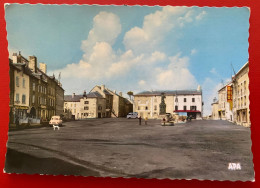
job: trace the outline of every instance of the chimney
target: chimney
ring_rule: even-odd
[[[101,91],[104,91],[105,89],[105,85],[101,85]]]
[[[34,72],[38,71],[37,70],[37,58],[34,56],[29,56],[29,68]]]
[[[119,96],[123,97],[122,96],[122,92],[119,92]]]
[[[73,99],[75,97],[75,93],[73,93],[72,96]]]
[[[44,63],[39,63],[39,69],[46,74],[47,74],[47,65]]]
[[[116,94],[116,90],[112,91]]]
[[[86,97],[86,90],[84,90],[83,95],[83,97]]]
[[[13,63],[18,63],[18,60],[17,53],[13,53],[12,60],[13,58]]]
[[[198,84],[197,91],[201,91],[201,86],[199,85]]]

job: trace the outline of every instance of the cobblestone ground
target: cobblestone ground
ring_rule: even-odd
[[[11,173],[76,175],[89,176],[129,177],[146,178],[151,178],[190,179],[229,180],[233,181],[238,180],[245,181],[254,179],[254,174],[251,149],[251,144],[250,129],[224,121],[199,120],[173,126],[161,126],[159,120],[149,120],[147,125],[138,126],[138,120],[118,118],[118,119],[108,118],[110,119],[94,119],[68,122],[59,130],[54,131],[52,127],[46,127],[14,131],[9,132],[8,149],[5,171]],[[228,170],[229,163],[239,163],[241,166],[241,170]]]

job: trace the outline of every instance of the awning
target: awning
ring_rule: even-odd
[[[202,111],[194,110],[176,110],[173,112],[195,112],[200,113]]]

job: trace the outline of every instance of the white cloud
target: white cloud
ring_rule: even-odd
[[[138,82],[139,86],[144,87],[146,85],[146,81],[142,80],[141,80]]]
[[[188,68],[189,64],[189,58],[187,57],[183,57],[179,56],[181,55],[180,53],[175,56],[169,58],[170,62],[170,63],[167,68],[168,69],[157,69],[157,73],[156,82],[158,86],[156,86],[160,89],[193,89],[197,87],[197,82],[195,78],[189,70]]]
[[[93,27],[89,32],[88,37],[87,39],[82,41],[81,49],[86,53],[83,56],[84,60],[88,60],[89,55],[91,54],[94,46],[99,42],[105,42],[111,45],[113,45],[116,39],[121,32],[121,27],[120,20],[118,16],[112,13],[106,12],[101,12],[93,18]]]
[[[196,49],[192,49],[190,54],[193,55],[195,55],[198,51]]]
[[[82,41],[81,49],[84,53],[81,60],[77,63],[72,63],[61,69],[52,71],[57,74],[62,71],[62,78],[70,83],[78,84],[80,88],[85,84],[102,83],[115,80],[122,80],[129,77],[128,73],[131,72],[134,80],[132,85],[141,89],[147,88],[160,89],[189,89],[197,87],[197,82],[195,78],[189,70],[189,57],[183,57],[180,53],[170,57],[164,52],[160,48],[161,43],[169,32],[177,28],[181,28],[194,21],[199,14],[193,11],[188,7],[176,7],[166,6],[160,11],[145,16],[142,27],[134,27],[125,33],[123,42],[125,46],[125,51],[121,49],[114,51],[113,46],[117,38],[121,32],[121,25],[119,17],[113,13],[101,12],[94,17],[93,22],[93,27],[89,32],[86,40]],[[197,52],[194,48],[190,54],[194,54]],[[86,80],[83,82],[78,80]]]
[[[161,11],[157,11],[154,13],[145,16],[142,28],[136,27],[133,28],[125,34],[124,40],[124,44],[127,49],[132,49],[136,53],[150,52],[157,48],[160,43],[164,38],[167,33],[175,28],[179,28],[183,27],[188,23],[195,21],[194,17],[200,15],[193,11],[188,7],[179,7],[165,6]]]
[[[207,12],[206,11],[202,11],[199,15],[196,16],[196,20],[201,20],[202,19],[206,16]]]

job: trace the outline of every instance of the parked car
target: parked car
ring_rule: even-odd
[[[138,118],[138,112],[131,112],[129,113],[128,113],[127,117],[128,119],[133,118]]]
[[[52,117],[49,123],[50,126],[55,125],[62,126],[62,120],[60,116],[52,116]]]

